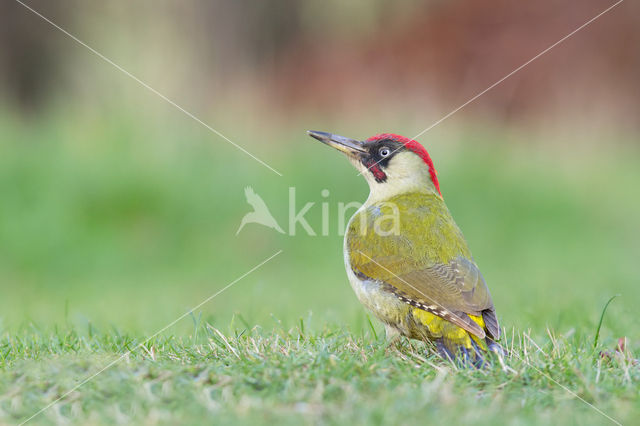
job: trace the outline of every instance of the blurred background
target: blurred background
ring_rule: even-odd
[[[368,330],[368,318],[350,289],[344,272],[337,203],[365,200],[369,189],[343,157],[305,136],[308,128],[360,138],[387,131],[413,137],[614,3],[605,0],[518,2],[501,0],[387,1],[218,0],[107,2],[29,0],[28,5],[282,173],[280,177],[13,0],[1,0],[0,15],[0,330],[66,325],[152,333],[282,248],[283,253],[201,308],[195,315],[220,327],[294,327],[302,317],[310,328],[321,329],[327,324],[345,324],[356,333]],[[606,318],[602,335],[612,340],[625,335],[638,341],[637,306],[640,296],[640,24],[640,3],[624,2],[419,138],[434,158],[444,196],[490,286],[503,326],[545,334],[547,325],[561,333],[593,334],[604,303],[619,293]],[[306,219],[319,233],[322,202],[330,208],[329,236],[308,236],[300,226],[293,237],[253,224],[235,235],[243,215],[251,210],[243,193],[251,185],[286,230],[290,187],[295,187],[297,208],[314,201]],[[189,329],[188,321],[171,332]]]

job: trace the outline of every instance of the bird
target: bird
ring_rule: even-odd
[[[369,184],[370,195],[348,222],[344,240],[344,259],[349,281],[359,301],[384,324],[388,340],[393,341],[401,336],[433,343],[438,354],[445,359],[461,364],[479,367],[485,365],[489,351],[503,355],[503,349],[499,344],[500,328],[494,304],[487,285],[472,255],[464,236],[454,220],[442,197],[436,171],[428,151],[417,141],[392,133],[378,134],[362,141],[321,131],[307,131],[310,136],[342,152]]]
[[[263,199],[254,191],[252,187],[249,186],[245,188],[245,195],[247,203],[253,207],[254,211],[248,213],[242,218],[241,223],[236,233],[237,236],[247,223],[257,223],[268,227],[274,229],[280,233],[284,233],[284,232],[270,212]]]

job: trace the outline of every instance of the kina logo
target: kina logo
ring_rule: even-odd
[[[275,219],[264,201],[253,189],[253,188],[249,186],[245,188],[245,197],[248,204],[253,207],[253,211],[249,212],[242,218],[241,223],[236,233],[237,236],[239,233],[246,224],[255,223],[274,229],[280,233],[284,233],[284,232]]]

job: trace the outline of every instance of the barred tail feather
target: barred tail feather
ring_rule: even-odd
[[[442,337],[435,340],[435,344],[439,355],[444,359],[463,367],[470,367],[481,368],[488,364],[489,354],[494,353],[500,357],[504,357],[504,349],[496,342],[489,338],[479,339],[474,336],[470,336],[470,347],[463,343],[458,342]]]
[[[488,312],[486,316],[465,315],[476,328],[489,331],[490,337],[483,333],[479,335],[470,331],[466,328],[462,328],[459,324],[449,321],[447,317],[438,315],[419,308],[413,308],[412,315],[414,320],[428,329],[427,337],[433,340],[439,353],[444,359],[467,366],[474,366],[479,368],[486,364],[487,353],[494,352],[501,356],[505,353],[500,346],[492,339],[497,333],[491,328],[497,328],[497,321],[492,320],[496,317]],[[485,322],[485,318],[489,318],[489,329]]]
[[[497,318],[496,313],[493,307],[490,309],[484,310],[482,313],[482,317],[485,327],[488,332],[488,335],[494,339],[500,339],[500,329]]]

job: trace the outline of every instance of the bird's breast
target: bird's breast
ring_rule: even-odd
[[[359,301],[380,320],[385,323],[393,326],[407,335],[408,331],[403,329],[410,311],[410,306],[400,301],[397,297],[387,290],[381,282],[356,275],[351,266],[349,259],[349,254],[346,249],[344,255],[346,269],[349,281]]]

